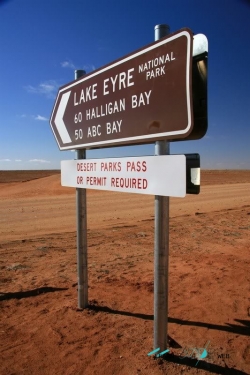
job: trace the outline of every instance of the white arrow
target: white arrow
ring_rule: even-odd
[[[64,123],[63,118],[65,111],[71,92],[72,91],[70,91],[63,94],[59,105],[55,119],[55,124],[60,136],[63,143],[71,143],[72,141]]]

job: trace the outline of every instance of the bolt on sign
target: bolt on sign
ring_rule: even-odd
[[[50,123],[60,150],[100,148],[100,147],[147,143],[162,139],[173,140],[184,140],[201,138],[206,132],[206,121],[201,122],[200,118],[205,114],[200,112],[198,122],[194,121],[192,88],[198,85],[193,85],[192,76],[194,72],[192,55],[193,49],[193,33],[188,29],[183,29],[168,36],[93,72],[60,88],[55,103],[52,113]],[[200,94],[196,98],[197,103],[204,101]]]

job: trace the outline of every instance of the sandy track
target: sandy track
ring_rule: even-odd
[[[58,184],[59,176],[52,176],[37,180],[21,183],[15,183],[8,186],[0,186],[1,209],[0,226],[0,240],[4,241],[12,238],[23,239],[42,234],[74,231],[76,227],[75,193],[73,188],[61,188]],[[135,194],[129,194],[88,190],[87,199],[87,211],[89,228],[107,227],[114,224],[117,220],[123,222],[151,217],[154,215],[154,197]],[[188,195],[184,198],[170,198],[170,217],[195,214],[195,212],[209,212],[222,210],[228,208],[240,207],[249,204],[250,183],[238,184],[203,186],[199,195]]]

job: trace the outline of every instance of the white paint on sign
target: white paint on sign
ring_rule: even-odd
[[[114,121],[112,123],[108,122],[106,124],[106,130],[107,134],[111,134],[119,132],[121,132],[121,130],[122,120],[118,120]]]
[[[143,64],[140,64],[138,68],[139,73],[149,70],[151,70],[159,66],[167,63],[168,62],[175,60],[174,53],[172,52],[169,54],[168,52],[167,54],[156,58],[147,62]]]
[[[118,112],[125,111],[125,98],[123,98],[118,101],[110,102],[100,106],[101,107],[97,107],[89,109],[86,110],[86,120],[91,120],[97,118],[98,118]]]
[[[73,142],[72,141],[66,128],[63,118],[65,111],[71,92],[72,91],[65,92],[62,96],[56,115],[55,120],[55,124],[59,134],[64,144],[69,143]]]
[[[120,90],[124,88],[129,87],[134,85],[133,76],[132,71],[133,73],[134,69],[135,68],[130,69],[126,72],[121,72],[113,77],[108,78],[103,81],[103,95],[107,95],[111,92],[115,92],[116,90]]]
[[[78,188],[84,188],[122,192],[135,193],[154,195],[178,197],[184,197],[186,194],[186,157],[183,155],[165,155],[161,156],[151,156],[122,158],[100,159],[70,160],[61,162],[61,185]]]
[[[138,96],[136,95],[132,95],[131,100],[132,98],[132,108],[140,107],[142,105],[148,105],[149,103],[150,97],[152,90],[150,90],[150,91],[142,93],[141,92]]]

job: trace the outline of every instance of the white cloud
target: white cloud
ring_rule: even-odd
[[[38,116],[35,116],[35,120],[42,121],[48,121],[48,118],[45,117],[40,115],[36,115]]]
[[[71,61],[67,61],[67,60],[63,62],[61,62],[61,66],[64,68],[76,69],[76,67]]]
[[[39,115],[40,114],[36,115],[32,115],[22,114],[23,115],[18,115],[19,118],[27,119],[31,119],[41,121],[49,121],[49,119],[47,117]]]
[[[92,71],[96,70],[96,67],[92,64],[86,64],[88,65],[84,65],[83,68],[86,72],[87,73],[89,72],[87,71]]]
[[[57,91],[59,87],[59,85],[56,81],[52,80],[50,80],[39,84],[38,86],[33,86],[31,85],[25,86],[25,88],[29,93],[40,94],[47,96],[49,98],[54,98]]]
[[[96,70],[96,67],[92,64],[86,64],[84,65],[80,68],[77,67],[73,62],[69,60],[64,60],[66,61],[61,62],[61,67],[66,68],[74,69],[74,70],[78,69],[82,69],[86,71],[87,74],[88,72]]]
[[[29,162],[34,163],[32,162],[39,163],[49,163],[51,162],[43,159],[30,159]]]
[[[15,162],[21,162],[23,160],[19,159],[16,159]]]
[[[0,162],[10,162],[11,160],[7,158],[3,159],[0,159]]]

